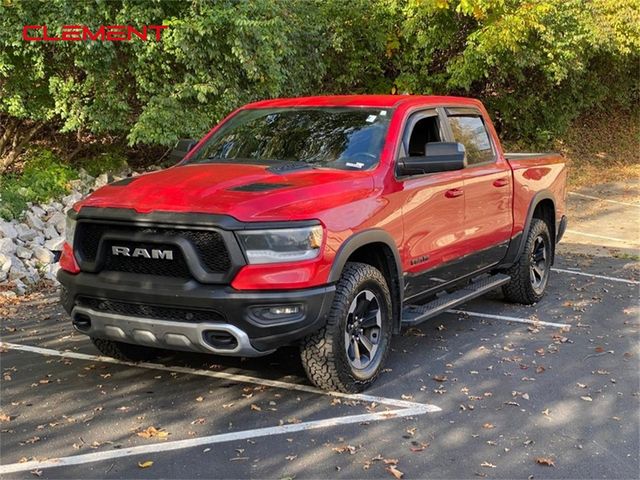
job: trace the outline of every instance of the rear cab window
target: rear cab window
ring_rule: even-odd
[[[449,108],[446,111],[452,133],[454,140],[464,145],[467,153],[467,161],[469,166],[472,166],[495,161],[496,157],[491,140],[482,116],[480,112],[474,109],[466,108]]]

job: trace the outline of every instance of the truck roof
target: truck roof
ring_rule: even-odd
[[[448,96],[416,95],[331,95],[329,96],[315,96],[291,98],[285,98],[265,100],[252,103],[245,106],[244,108],[275,108],[298,107],[335,107],[348,106],[359,107],[392,108],[402,105],[447,104],[468,105],[477,106],[481,103],[477,100],[465,97]]]

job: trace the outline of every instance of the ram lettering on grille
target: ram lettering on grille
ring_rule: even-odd
[[[132,253],[130,248],[121,246],[112,246],[112,254],[116,256],[120,255],[128,257],[142,257],[150,259],[160,259],[173,260],[173,251],[171,250],[152,249],[150,250],[143,248],[135,248]]]

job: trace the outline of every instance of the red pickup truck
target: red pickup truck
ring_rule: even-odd
[[[458,97],[386,96],[333,96],[268,100],[241,107],[199,141],[179,141],[173,154],[180,161],[175,167],[115,182],[98,190],[70,209],[59,275],[62,302],[77,330],[88,335],[103,354],[130,361],[148,360],[169,349],[238,356],[263,356],[284,345],[300,344],[302,362],[311,381],[320,388],[351,392],[363,390],[376,379],[390,350],[391,335],[500,286],[507,300],[528,304],[540,301],[547,284],[556,246],[565,229],[566,166],[557,154],[504,154],[487,112],[479,101]]]

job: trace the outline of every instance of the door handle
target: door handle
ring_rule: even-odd
[[[504,178],[499,178],[501,179],[498,179],[493,182],[493,186],[498,187],[503,187],[508,185],[509,183],[508,179]]]
[[[449,198],[453,198],[461,196],[464,194],[463,190],[458,188],[452,188],[454,189],[450,189],[445,192],[445,197]]]

